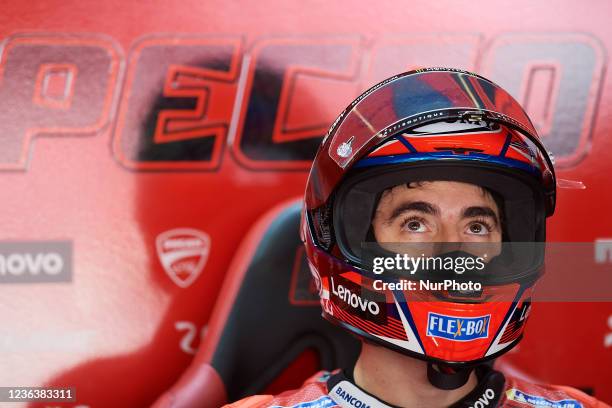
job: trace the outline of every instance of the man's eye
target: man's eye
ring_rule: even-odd
[[[402,225],[403,229],[407,230],[410,232],[425,232],[426,230],[425,224],[421,221],[417,220],[408,220]]]
[[[491,232],[491,228],[486,224],[481,222],[474,222],[469,225],[468,229],[470,234],[479,235],[485,235]]]

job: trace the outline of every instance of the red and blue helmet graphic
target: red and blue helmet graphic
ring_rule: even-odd
[[[428,68],[396,75],[370,88],[349,105],[332,125],[314,160],[306,190],[302,229],[309,264],[318,286],[324,317],[365,339],[405,354],[432,362],[460,366],[473,364],[493,358],[507,351],[520,341],[531,306],[533,288],[543,269],[542,256],[536,262],[511,264],[502,275],[484,278],[482,288],[477,297],[468,301],[454,296],[452,291],[442,288],[421,287],[416,276],[379,276],[373,273],[360,247],[366,241],[373,211],[382,190],[408,181],[447,180],[476,184],[497,193],[503,203],[504,219],[508,221],[503,240],[509,243],[542,243],[545,239],[545,219],[555,211],[556,185],[553,164],[525,111],[506,91],[483,77],[461,70],[441,68]]]
[[[485,287],[482,296],[488,301],[467,303],[441,300],[428,290],[418,290],[419,282],[413,281],[417,290],[404,288],[381,289],[381,284],[373,278],[354,270],[343,271],[342,262],[336,261],[322,251],[317,250],[317,258],[335,266],[335,268],[325,269],[323,275],[311,265],[311,272],[318,276],[321,282],[319,294],[324,315],[330,321],[370,341],[375,342],[402,353],[436,362],[452,365],[481,362],[496,357],[512,348],[520,340],[531,306],[532,286],[522,286],[517,283]]]

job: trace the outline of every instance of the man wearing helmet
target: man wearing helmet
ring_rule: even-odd
[[[362,350],[353,370],[318,373],[300,389],[277,396],[256,396],[234,403],[232,407],[493,407],[497,406],[600,407],[608,406],[577,390],[566,387],[537,385],[506,376],[490,367],[493,360],[520,342],[531,305],[534,285],[542,274],[546,218],[555,212],[556,182],[553,165],[529,118],[517,102],[501,88],[478,75],[455,69],[427,68],[394,76],[365,91],[334,122],[316,155],[307,184],[301,230],[310,267],[318,287],[324,318],[362,339]]]

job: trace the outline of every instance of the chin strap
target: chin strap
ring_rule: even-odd
[[[445,390],[453,390],[459,388],[467,383],[469,376],[473,369],[473,368],[452,369],[450,366],[428,363],[427,368],[427,376],[430,383],[437,388]]]

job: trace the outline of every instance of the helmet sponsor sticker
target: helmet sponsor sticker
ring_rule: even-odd
[[[455,341],[470,341],[481,338],[487,338],[489,333],[489,324],[491,315],[475,317],[461,317],[451,316],[429,312],[428,315],[427,332],[427,336],[443,338]]]
[[[195,229],[185,228],[179,228],[164,232],[158,235],[156,242],[157,253],[160,261],[166,273],[175,284],[181,288],[185,288],[191,285],[197,278],[202,271],[207,261],[211,244],[209,235],[204,232]]]
[[[506,391],[506,395],[509,400],[520,402],[526,404],[533,406],[542,407],[565,408],[582,408],[583,406],[581,403],[573,399],[555,400],[550,400],[540,396],[536,396],[525,393],[517,389],[513,389],[515,388]]]
[[[384,296],[368,290],[338,275],[330,278],[331,296],[331,300],[345,310],[364,319],[380,324],[386,322],[386,304]]]
[[[353,141],[355,138],[353,135],[348,141],[344,142],[338,147],[337,152],[338,156],[342,157],[343,158],[347,158],[351,156],[353,150],[351,145]]]

